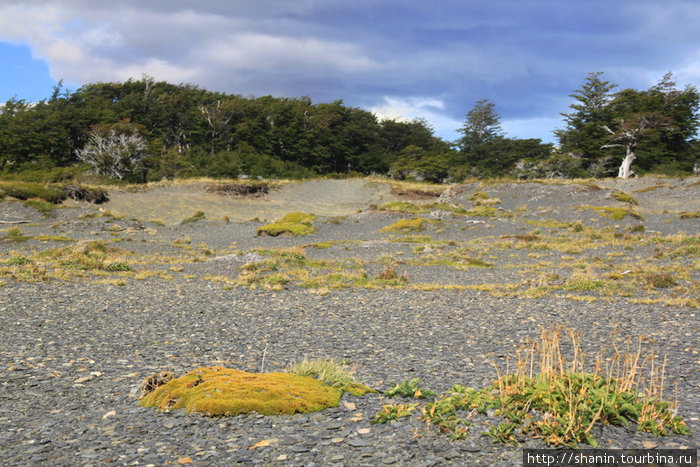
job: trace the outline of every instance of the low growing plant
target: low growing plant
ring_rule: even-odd
[[[383,393],[383,395],[390,398],[395,397],[409,397],[419,399],[425,399],[437,395],[437,393],[429,389],[420,387],[420,378],[415,378],[401,382]]]

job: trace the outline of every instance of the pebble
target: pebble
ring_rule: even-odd
[[[218,465],[287,463],[294,465],[472,465],[489,461],[492,465],[521,465],[522,451],[494,444],[474,425],[467,439],[451,442],[439,430],[420,421],[417,415],[384,425],[368,424],[385,401],[373,393],[359,398],[344,394],[340,407],[317,414],[264,417],[257,414],[213,419],[179,410],[163,413],[137,406],[141,380],[151,373],[168,370],[180,375],[200,366],[219,364],[258,372],[265,351],[265,370],[277,371],[306,356],[348,359],[356,368],[359,381],[375,383],[382,391],[403,380],[418,376],[424,386],[443,393],[456,383],[481,388],[493,378],[492,357],[505,356],[527,337],[538,337],[539,326],[559,322],[574,324],[585,333],[584,351],[608,345],[612,328],[633,336],[652,333],[667,358],[666,377],[670,389],[677,381],[680,410],[694,434],[700,432],[700,395],[697,391],[692,338],[696,332],[694,309],[607,301],[588,303],[546,297],[535,300],[494,296],[476,291],[332,290],[323,296],[292,286],[278,292],[238,287],[230,289],[200,278],[206,275],[236,277],[240,263],[232,261],[183,263],[183,271],[170,280],[151,278],[142,281],[129,279],[125,287],[91,283],[87,280],[26,283],[4,278],[0,293],[0,343],[0,448],[3,465],[161,465],[187,462]],[[186,230],[194,246],[203,243],[221,251],[235,242],[243,252],[259,246],[274,248],[335,239],[320,226],[315,238],[255,238],[255,225],[207,223]],[[346,258],[355,255],[368,261],[401,250],[408,259],[415,245],[388,241],[377,231],[395,219],[364,217],[359,231],[352,220],[336,227],[350,238],[365,241],[365,246],[338,253]],[[628,428],[606,427],[594,433],[602,447],[694,446],[698,435],[655,438]],[[148,253],[172,254],[171,242],[183,236],[182,226],[159,228],[159,237],[143,236],[153,243],[121,242],[113,245]],[[461,239],[516,234],[507,223],[489,222],[489,226],[475,225],[457,233]],[[74,239],[92,239],[104,235],[96,223],[72,233]],[[444,268],[409,269],[409,282],[445,272]],[[494,271],[448,271],[455,280],[468,281]],[[307,248],[307,255],[338,255],[337,247],[326,249]],[[24,247],[0,242],[0,253]],[[51,223],[71,222],[63,211]],[[526,446],[546,447],[541,440],[531,440]],[[505,273],[522,280],[518,271],[501,269]],[[256,442],[278,440],[251,450]],[[54,248],[29,241],[31,248]],[[687,332],[678,334],[679,323],[687,326]],[[185,273],[197,276],[195,280],[184,279]]]

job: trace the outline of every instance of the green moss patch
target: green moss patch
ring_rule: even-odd
[[[611,193],[612,197],[618,201],[625,202],[634,205],[638,205],[639,203],[636,199],[629,194],[621,191],[615,191]]]
[[[405,233],[423,231],[425,225],[428,221],[424,218],[416,217],[418,218],[402,219],[396,222],[381,229],[380,232],[389,233]]]
[[[257,236],[265,235],[274,236],[283,235],[302,236],[314,234],[316,230],[312,223],[316,216],[312,214],[308,214],[299,212],[294,212],[286,215],[273,223],[260,227],[257,231]]]
[[[426,213],[437,210],[442,211],[451,212],[455,214],[466,214],[466,209],[456,206],[444,203],[421,204],[417,204],[406,202],[395,201],[380,205],[377,210],[388,211],[403,212],[417,214]]]
[[[199,413],[210,416],[233,415],[254,412],[265,415],[273,415],[317,412],[330,407],[338,406],[342,391],[326,385],[311,377],[278,372],[256,374],[215,366],[199,368],[179,378],[174,379],[156,389],[141,400],[140,405],[147,407],[154,407],[161,411],[167,411],[183,408],[190,412]]]
[[[591,210],[596,212],[602,217],[607,217],[613,220],[618,221],[623,220],[626,216],[630,216],[637,219],[643,220],[642,216],[634,211],[625,208],[611,207],[589,206],[581,206],[577,209],[584,209]]]

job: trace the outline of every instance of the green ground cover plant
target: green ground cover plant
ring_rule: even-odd
[[[573,330],[555,326],[550,329],[542,328],[539,341],[525,345],[515,352],[515,372],[503,374],[495,364],[497,378],[493,386],[478,390],[457,384],[448,392],[422,407],[422,418],[454,439],[464,439],[470,431],[472,413],[486,414],[491,410],[504,421],[492,425],[484,434],[498,442],[518,446],[520,437],[529,436],[540,439],[549,445],[577,448],[582,444],[598,446],[591,430],[598,424],[629,426],[633,422],[637,429],[661,436],[673,433],[684,435],[690,434],[684,421],[675,413],[675,405],[664,399],[664,378],[665,358],[660,365],[653,351],[645,355],[643,351],[643,339],[639,339],[637,349],[627,353],[621,353],[615,343],[615,335],[610,336],[615,353],[611,356],[597,355],[593,369],[587,367],[584,354],[580,348],[581,334]],[[375,419],[388,422],[399,410],[383,408]],[[569,345],[562,345],[562,334],[569,336]],[[565,348],[571,349],[566,356]]]
[[[280,235],[303,236],[314,234],[316,230],[312,223],[316,216],[312,214],[308,214],[299,212],[296,212],[287,214],[273,223],[260,227],[257,231],[258,236],[263,235],[276,236]]]
[[[387,233],[404,233],[419,232],[425,229],[425,225],[430,221],[421,217],[415,217],[413,218],[405,219],[401,219],[391,224],[380,229],[380,232]]]
[[[599,206],[580,206],[576,209],[585,210],[591,210],[598,213],[602,217],[607,217],[613,220],[619,221],[623,219],[627,216],[630,216],[636,219],[644,220],[642,216],[636,212],[626,208],[609,207]]]

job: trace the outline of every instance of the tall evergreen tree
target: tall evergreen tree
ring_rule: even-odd
[[[613,122],[613,112],[609,105],[613,97],[611,91],[618,86],[601,78],[602,72],[595,72],[589,74],[581,88],[576,90],[569,96],[577,101],[570,105],[571,113],[562,113],[566,125],[564,129],[558,129],[554,132],[558,139],[560,148],[564,153],[572,153],[583,159],[585,166],[590,166],[609,156],[601,147],[607,143],[608,132],[603,127]]]

